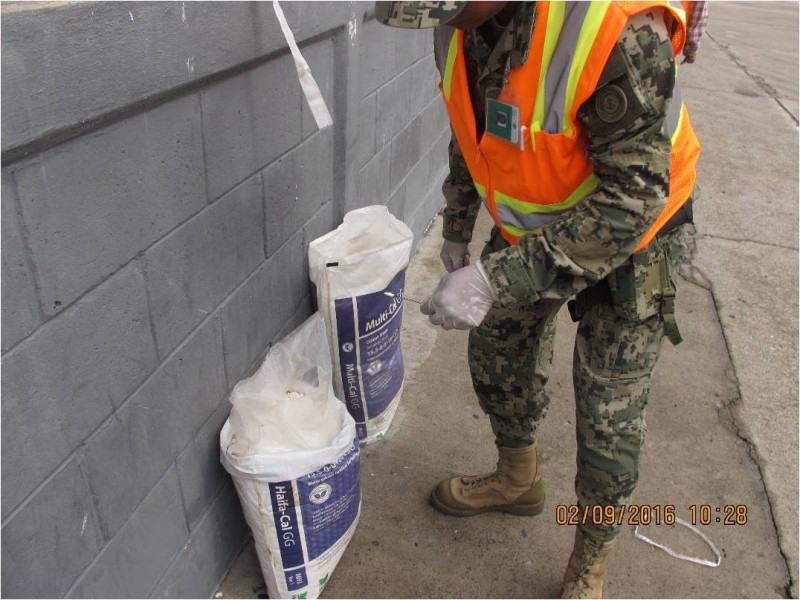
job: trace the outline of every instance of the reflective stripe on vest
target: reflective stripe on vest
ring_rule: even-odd
[[[540,233],[541,228],[571,211],[578,203],[597,189],[598,181],[595,175],[591,173],[566,200],[554,204],[540,205],[522,201],[511,197],[497,190],[495,194],[496,211],[502,223],[502,227],[512,235],[518,237],[530,233]],[[676,83],[664,124],[664,129],[667,136],[674,143],[679,131],[682,117],[684,113],[681,93]],[[485,188],[480,185],[479,192],[481,197],[485,199]]]
[[[453,68],[459,48],[459,41],[458,30],[454,29],[451,38],[444,70],[442,82],[443,87],[442,91],[446,101],[450,99]]]
[[[572,136],[572,128],[569,120],[565,118],[573,104],[578,83],[591,50],[592,43],[601,25],[609,6],[607,2],[551,2],[549,6],[543,55],[537,95],[530,127],[532,131],[562,132]],[[443,92],[446,100],[450,99],[453,68],[459,48],[457,31],[453,31],[442,78]]]
[[[572,210],[580,201],[595,190],[599,184],[595,175],[591,174],[578,187],[572,195],[562,202],[553,204],[542,205],[526,202],[513,198],[498,191],[495,192],[495,199],[496,209],[504,227],[510,225],[514,228],[507,231],[517,237],[529,233],[538,232],[541,228]]]
[[[517,146],[485,134],[478,137],[463,53],[464,32],[456,30],[447,38],[444,31],[436,33],[440,50],[447,48],[447,59],[438,61],[442,75],[441,87],[453,130],[476,188],[507,241],[513,244],[524,234],[540,231],[542,227],[568,213],[599,185],[586,151],[587,139],[584,126],[577,117],[578,108],[594,93],[608,56],[629,19],[635,14],[653,8],[670,10],[676,20],[671,37],[674,53],[680,53],[685,37],[685,12],[675,0],[654,0],[642,2],[609,2],[597,0],[590,2],[536,2],[537,13],[526,63],[509,71],[499,101],[511,102],[519,107],[521,143]],[[637,249],[641,249],[686,200],[693,187],[696,161],[700,150],[677,86],[662,127],[673,143],[670,170],[670,197],[654,226],[642,237]]]
[[[602,23],[609,6],[606,2],[572,2],[564,3],[556,2],[551,5],[551,13],[548,19],[548,34],[550,29],[550,19],[554,16],[562,19],[564,23],[557,25],[560,31],[556,47],[549,60],[544,57],[537,98],[537,105],[542,101],[545,105],[543,129],[552,132],[562,132],[566,135],[573,135],[570,119],[565,117],[573,106],[578,83],[592,47],[593,42]],[[536,111],[531,128],[536,131],[542,128],[536,121]],[[559,6],[558,10],[552,11],[553,6]]]
[[[664,126],[666,133],[674,144],[674,142],[679,128],[683,104],[682,99],[682,95],[676,82],[673,91],[673,96],[670,102],[667,114],[664,122]]]

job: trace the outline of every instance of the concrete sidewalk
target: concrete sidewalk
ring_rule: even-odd
[[[691,505],[710,504],[714,521],[725,504],[747,506],[747,524],[727,526],[713,522],[700,528],[723,553],[722,564],[714,569],[679,560],[634,538],[632,526],[624,529],[608,567],[607,597],[797,597],[797,141],[797,3],[712,3],[709,28],[696,65],[681,67],[681,82],[703,149],[699,180],[704,194],[696,209],[693,267],[687,268],[679,288],[678,319],[685,342],[676,348],[665,342],[647,413],[648,435],[635,504],[674,505],[678,516],[689,521]],[[363,509],[357,532],[323,595],[329,597],[556,597],[572,543],[573,529],[556,523],[556,505],[574,503],[575,446],[571,364],[575,327],[564,310],[560,315],[550,384],[551,407],[540,434],[541,465],[549,502],[538,518],[489,514],[467,520],[443,516],[427,505],[429,491],[442,477],[493,469],[495,457],[489,424],[473,397],[466,362],[466,333],[435,330],[410,302],[404,314],[403,345],[406,358],[406,386],[401,406],[387,437],[362,452]],[[438,257],[441,223],[437,217],[409,268],[406,296],[422,300],[445,273]],[[254,596],[262,581],[251,543],[247,545],[219,590],[225,598]],[[685,553],[712,558],[712,554],[698,538],[682,528],[650,527],[646,533]],[[484,212],[471,253],[477,256],[490,224]],[[740,41],[739,30],[748,32],[746,45]]]

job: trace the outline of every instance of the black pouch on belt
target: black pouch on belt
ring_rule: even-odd
[[[619,315],[629,321],[638,322],[660,314],[664,324],[665,334],[672,344],[676,345],[682,341],[675,317],[675,286],[672,273],[672,266],[664,246],[657,236],[646,249],[633,255],[621,266],[599,283],[582,291],[567,304],[573,321],[578,321],[589,308],[597,304],[611,304]]]
[[[673,279],[672,266],[664,244],[665,238],[658,236],[644,250],[632,255],[624,265],[616,270],[607,278],[612,298],[612,303],[619,314],[632,321],[641,321],[656,315],[660,314],[664,324],[665,334],[673,345],[679,344],[682,340],[675,318],[675,299],[676,287]]]

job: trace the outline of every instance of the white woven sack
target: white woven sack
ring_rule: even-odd
[[[237,384],[231,394],[233,409],[220,434],[221,462],[232,477],[248,524],[252,530],[257,554],[270,598],[317,598],[340,560],[357,526],[361,502],[359,445],[353,420],[342,403],[335,396],[331,387],[330,360],[322,317],[317,313],[284,341],[273,347],[257,373]],[[333,429],[316,425],[310,429],[297,421],[297,415],[289,404],[294,396],[312,397],[306,420],[313,421],[318,413],[334,423]]]
[[[333,378],[336,395],[344,402],[355,421],[361,445],[381,439],[389,427],[400,402],[404,377],[404,365],[400,340],[405,274],[413,241],[413,233],[405,224],[390,214],[386,206],[371,206],[348,212],[337,229],[310,243],[309,250],[310,276],[315,285],[319,309],[325,319],[333,364]]]

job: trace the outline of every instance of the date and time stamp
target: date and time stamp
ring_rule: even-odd
[[[676,521],[678,506],[671,504],[632,504],[621,506],[580,506],[573,504],[560,504],[556,506],[556,524],[561,525],[592,525],[596,526],[649,525],[673,525]],[[730,526],[745,526],[748,520],[748,506],[744,504],[726,504],[718,506],[709,504],[693,504],[688,506],[690,524],[694,526],[705,526],[715,524]]]

